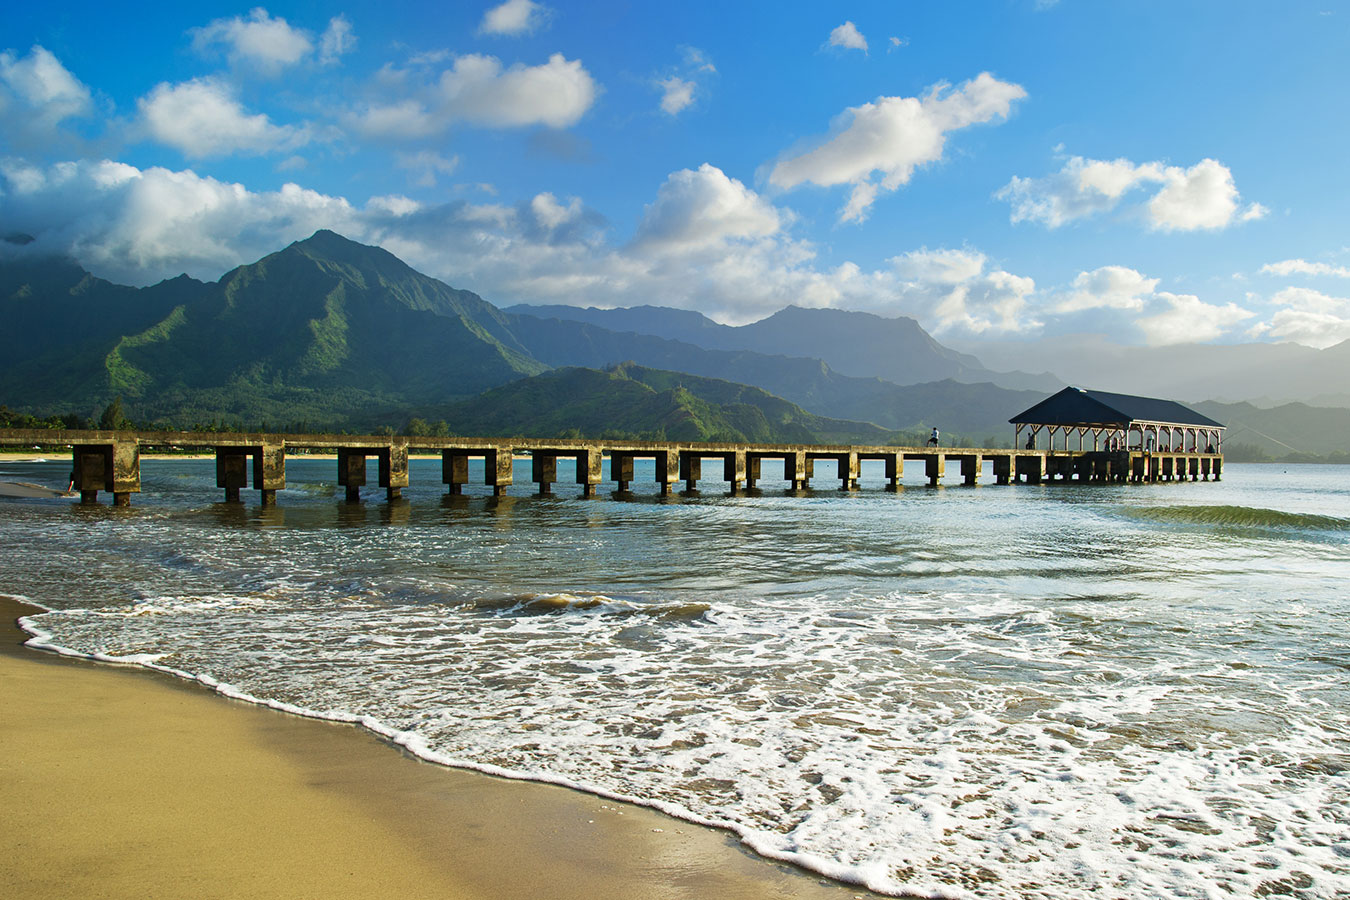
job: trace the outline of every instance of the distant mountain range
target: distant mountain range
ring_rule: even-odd
[[[208,284],[183,276],[140,290],[108,283],[67,260],[33,259],[11,250],[0,264],[0,354],[0,405],[40,416],[75,413],[92,419],[115,397],[133,421],[185,428],[203,422],[366,431],[431,421],[457,433],[662,435],[677,440],[720,439],[822,442],[916,441],[932,425],[965,442],[988,445],[1008,442],[1008,418],[1062,385],[1054,376],[992,371],[975,358],[939,344],[911,318],[889,319],[865,313],[790,307],[754,324],[729,328],[693,312],[653,307],[611,310],[527,306],[504,309],[417,272],[386,251],[322,231]],[[1350,421],[1302,406],[1263,411],[1251,406],[1201,407],[1210,416],[1240,420],[1252,444],[1278,456],[1292,448],[1321,455],[1348,444]],[[1126,392],[1150,393],[1137,385],[1111,385]],[[1140,371],[1141,385],[1158,374]]]
[[[1026,341],[985,342],[980,345],[981,358],[996,366],[1026,365],[1027,360],[1038,360],[1071,384],[1099,389],[1172,398],[1187,402],[1214,400],[1232,403],[1246,401],[1265,407],[1298,401],[1324,407],[1350,407],[1350,340],[1321,350],[1294,343],[1257,343],[1230,345],[1190,344],[1161,347],[1122,346],[1099,334],[1062,336]]]
[[[973,356],[957,352],[935,341],[914,319],[906,317],[888,318],[857,311],[788,307],[760,321],[737,327],[721,325],[696,312],[649,306],[615,309],[584,308],[560,305],[507,307],[506,312],[592,324],[613,332],[655,336],[711,350],[748,351],[759,354],[821,360],[838,374],[860,377],[874,377],[902,386],[950,379],[962,383],[991,383],[1008,389],[1053,392],[1066,385],[1051,375],[991,371]]]

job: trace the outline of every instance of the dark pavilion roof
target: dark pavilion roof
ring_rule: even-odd
[[[1127,425],[1133,422],[1140,422],[1223,429],[1223,425],[1174,401],[1068,387],[1010,419],[1012,424],[1057,425]]]

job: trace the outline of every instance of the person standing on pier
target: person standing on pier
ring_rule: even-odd
[[[928,446],[937,447],[939,444],[940,439],[939,430],[937,427],[933,427],[931,434],[927,442]]]

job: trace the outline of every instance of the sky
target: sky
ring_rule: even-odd
[[[98,4],[76,1],[15,6],[0,19],[0,236],[30,235],[30,244],[0,243],[2,254],[65,252],[101,278],[140,286],[184,273],[209,281],[324,228],[391,251],[419,270],[497,303],[688,307],[731,325],[760,319],[789,304],[912,316],[941,341],[976,351],[981,344],[1099,333],[1124,346],[1289,341],[1325,348],[1350,336],[1350,2],[991,0],[987,2],[550,2]]]

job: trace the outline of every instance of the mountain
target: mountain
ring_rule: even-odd
[[[542,437],[570,434],[582,437],[620,436],[681,441],[723,441],[771,443],[887,443],[895,434],[877,426],[817,416],[764,391],[743,385],[629,365],[605,371],[572,366],[505,384],[468,401],[426,411],[428,416],[451,422],[456,433],[471,435],[496,434]]]
[[[994,366],[1034,366],[1051,368],[1055,375],[1072,383],[1103,390],[1176,398],[1194,402],[1213,400],[1227,402],[1250,401],[1266,407],[1295,401],[1322,406],[1350,407],[1350,341],[1322,350],[1292,343],[1258,343],[1229,345],[1189,344],[1160,347],[1124,346],[1098,334],[1075,334],[1025,341],[981,342],[980,357]]]
[[[0,374],[0,393],[18,407],[97,408],[115,396],[123,397],[128,414],[140,419],[203,420],[224,417],[338,424],[409,403],[470,396],[510,380],[546,371],[512,336],[508,316],[470,292],[458,291],[415,271],[389,253],[323,231],[207,284],[183,277],[140,290],[109,284],[64,261],[0,266],[0,315],[23,326],[6,339],[11,362]]]
[[[914,319],[906,317],[887,318],[863,312],[790,306],[758,322],[736,327],[719,324],[696,312],[651,306],[613,309],[517,305],[506,311],[541,318],[581,322],[612,331],[665,338],[711,350],[749,351],[769,356],[783,356],[823,361],[837,373],[859,377],[876,377],[902,386],[948,379],[972,383],[993,383],[1007,388],[1052,391],[1065,386],[1052,376],[990,371],[974,356],[957,352],[935,341]]]
[[[1246,445],[1273,458],[1294,458],[1334,457],[1342,461],[1350,461],[1350,409],[1317,407],[1302,403],[1290,403],[1268,408],[1258,407],[1250,403],[1231,404],[1208,401],[1194,404],[1195,410],[1226,425],[1225,450],[1230,451],[1238,445]]]
[[[1014,391],[988,384],[965,384],[951,379],[904,387],[881,379],[843,376],[818,359],[770,355],[742,350],[707,350],[687,343],[634,333],[619,333],[580,321],[519,316],[514,331],[535,357],[550,365],[604,368],[626,361],[650,368],[680,372],[762,388],[811,412],[875,424],[891,430],[922,430],[936,425],[945,430],[980,436],[1005,434],[1009,417],[1045,398],[1041,391]]]

